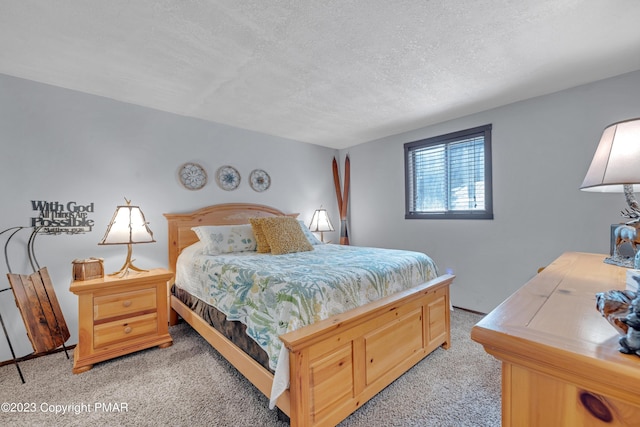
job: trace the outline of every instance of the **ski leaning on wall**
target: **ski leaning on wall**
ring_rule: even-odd
[[[333,171],[335,187],[337,197],[338,207],[340,214],[340,245],[349,245],[349,239],[347,223],[347,213],[350,179],[350,160],[347,154],[345,161],[344,181],[344,192],[342,193],[338,166],[336,158],[333,159]]]

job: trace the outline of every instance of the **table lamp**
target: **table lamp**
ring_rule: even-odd
[[[131,270],[142,272],[148,271],[139,268],[133,265],[132,254],[132,245],[140,243],[150,243],[155,242],[152,231],[149,228],[145,219],[144,215],[139,206],[132,206],[129,201],[125,197],[126,205],[117,206],[116,210],[110,222],[103,238],[98,244],[101,245],[109,245],[126,244],[128,247],[127,257],[121,269],[110,275],[119,275],[123,277]]]
[[[323,235],[324,231],[335,231],[328,216],[326,209],[321,208],[314,211],[311,222],[309,226],[309,230],[313,232],[320,232],[321,236],[321,241],[324,242]]]
[[[634,184],[640,184],[640,117],[615,123],[605,128],[595,154],[580,189],[584,191],[601,192],[613,192],[624,193],[628,208],[620,213],[630,220],[626,224],[637,229],[640,225],[640,207],[634,195]],[[616,249],[619,242],[618,237],[616,239]],[[635,245],[636,238],[630,240]],[[609,262],[619,265],[617,262]]]

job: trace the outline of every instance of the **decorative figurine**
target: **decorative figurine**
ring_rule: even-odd
[[[618,255],[619,246],[625,242],[629,242],[632,246],[634,253],[637,253],[637,243],[639,243],[637,240],[638,234],[637,230],[635,226],[625,224],[617,227],[614,232],[615,238],[616,240],[614,250],[614,257]]]
[[[640,267],[640,260],[635,260],[638,256],[638,245],[640,245],[640,204],[636,199],[634,194],[632,185],[624,185],[624,193],[628,208],[621,212],[621,216],[628,218],[627,222],[615,228],[614,232],[615,244],[612,256],[605,258],[604,262],[610,264],[630,268],[636,268]],[[632,246],[633,252],[633,256],[630,257],[620,254],[620,246],[627,242]]]
[[[630,313],[631,307],[631,303],[636,297],[636,293],[629,290],[609,290],[611,291],[601,292],[596,294],[596,308],[601,314],[617,331],[620,335],[624,335],[627,333],[629,326],[622,320]]]
[[[639,251],[637,246],[640,245],[640,222],[634,221],[619,226],[615,228],[614,233],[615,243],[612,256],[605,259],[603,262],[629,268],[634,268]],[[620,253],[620,248],[623,243],[628,243],[631,245],[634,255],[630,257],[625,256]]]
[[[635,354],[640,356],[640,298],[636,296],[629,307],[629,312],[626,317],[622,318],[621,321],[628,326],[628,328],[625,336],[622,336],[619,340],[620,347],[619,351],[626,354]]]

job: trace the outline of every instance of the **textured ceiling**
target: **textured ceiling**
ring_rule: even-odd
[[[148,107],[329,147],[342,148],[456,117],[635,70],[640,69],[640,0],[219,0],[0,0],[0,73],[15,76]]]

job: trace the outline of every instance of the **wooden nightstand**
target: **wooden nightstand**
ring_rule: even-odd
[[[112,276],[84,281],[72,281],[70,291],[79,296],[79,337],[74,353],[73,374],[81,373],[91,369],[93,364],[154,346],[167,347],[172,345],[172,339],[168,331],[168,311],[167,300],[168,284],[174,275],[166,269],[155,269],[142,273],[131,273],[123,278]]]

